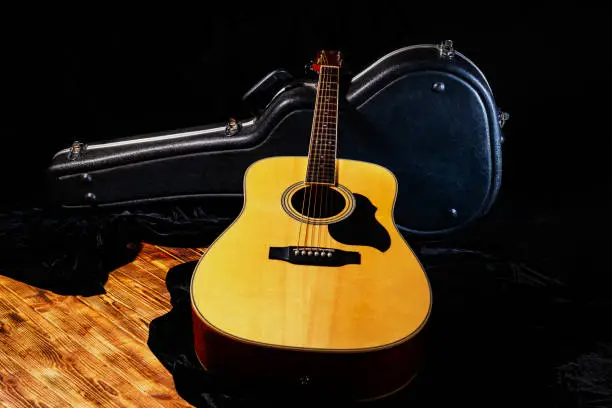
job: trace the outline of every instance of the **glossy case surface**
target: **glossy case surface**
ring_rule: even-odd
[[[339,114],[338,157],[368,161],[385,166],[396,175],[399,187],[394,218],[402,232],[417,235],[444,234],[457,230],[486,214],[496,197],[501,184],[502,142],[500,114],[487,80],[474,63],[456,51],[450,59],[437,45],[418,45],[395,50],[350,79]],[[256,100],[260,107],[252,117],[238,122],[238,129],[216,124],[170,132],[142,135],[87,145],[86,141],[76,149],[64,149],[55,155],[48,170],[50,188],[54,202],[65,207],[110,206],[128,206],[140,203],[197,198],[204,205],[218,198],[242,200],[243,175],[247,167],[256,160],[270,156],[307,154],[312,120],[316,85],[313,81],[295,81],[284,71],[274,71],[247,93],[247,100]],[[262,95],[270,102],[262,105]]]

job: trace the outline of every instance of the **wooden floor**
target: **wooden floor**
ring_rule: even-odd
[[[58,295],[0,275],[0,407],[186,407],[191,406],[176,394],[172,377],[147,346],[148,326],[152,320],[166,313],[171,309],[169,293],[166,288],[165,277],[169,268],[187,261],[198,260],[203,250],[158,247],[145,244],[136,260],[111,273],[105,287],[107,294],[87,297]]]

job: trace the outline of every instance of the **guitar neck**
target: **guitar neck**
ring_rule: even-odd
[[[337,134],[339,88],[339,66],[321,65],[320,70],[311,135],[306,179],[306,183],[335,184],[336,178]]]

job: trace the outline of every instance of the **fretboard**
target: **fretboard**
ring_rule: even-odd
[[[306,181],[312,183],[335,184],[336,178],[336,170],[338,103],[339,67],[329,66],[322,65],[320,70],[310,143]]]

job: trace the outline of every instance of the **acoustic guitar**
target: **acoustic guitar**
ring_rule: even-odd
[[[244,174],[244,203],[240,215],[210,246],[197,265],[191,283],[195,351],[204,369],[236,384],[256,386],[272,385],[278,389],[328,393],[357,400],[378,398],[401,389],[415,376],[423,360],[423,332],[429,319],[432,303],[429,281],[419,261],[394,224],[393,214],[397,188],[396,178],[390,171],[376,164],[337,158],[337,132],[341,57],[338,51],[321,51],[311,67],[319,74],[308,157],[268,157],[253,163]]]

